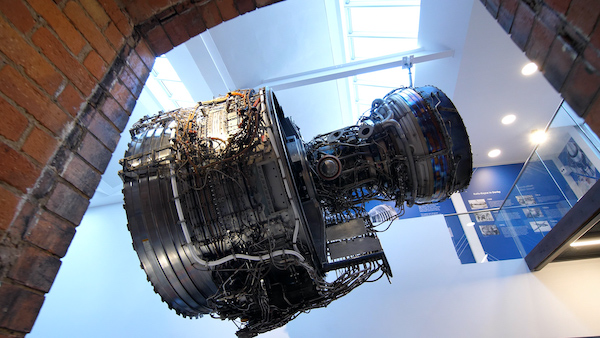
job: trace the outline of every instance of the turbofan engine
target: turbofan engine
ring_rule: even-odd
[[[365,209],[365,202],[372,200],[396,201],[396,208],[440,201],[467,186],[471,178],[472,158],[469,141],[464,125],[453,104],[444,93],[434,86],[416,88],[400,88],[373,102],[370,112],[355,125],[318,136],[306,144],[301,138],[298,127],[286,117],[270,89],[236,91],[222,97],[139,120],[130,131],[132,140],[122,162],[125,206],[134,248],[155,290],[172,309],[184,316],[197,317],[206,314],[239,322],[238,336],[252,336],[282,326],[303,311],[325,306],[368,280],[392,274],[372,221]],[[325,279],[328,272],[337,277]]]

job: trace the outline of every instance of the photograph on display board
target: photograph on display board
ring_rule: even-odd
[[[544,217],[544,215],[541,209],[539,208],[532,208],[528,207],[528,208],[523,209],[523,211],[526,217],[529,218],[537,218]]]
[[[549,232],[552,228],[549,223],[548,221],[532,221],[531,220],[530,225],[535,232]]]
[[[494,220],[494,218],[491,212],[478,212],[480,213],[475,213],[476,221],[479,222],[493,222]]]
[[[470,204],[471,209],[475,210],[476,209],[483,209],[488,208],[488,206],[485,200],[486,199],[475,199],[471,200],[468,200],[469,206]]]
[[[523,195],[521,196],[515,196],[517,200],[520,205],[532,205],[536,204],[535,197],[534,199],[533,195]]]
[[[558,157],[563,165],[563,167],[559,169],[564,176],[570,176],[575,181],[576,185],[580,188],[582,193],[587,192],[600,176],[600,173],[572,137],[570,138]]]
[[[489,236],[498,235],[500,234],[499,230],[495,224],[491,224],[493,225],[480,225],[479,227],[481,232],[483,236]]]

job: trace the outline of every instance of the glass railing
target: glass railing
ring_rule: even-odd
[[[474,172],[471,186],[452,200],[457,213],[445,215],[448,226],[453,234],[453,241],[458,255],[463,263],[521,258],[526,256],[590,188],[600,177],[600,143],[597,137],[582,120],[563,102],[545,131],[546,140],[535,148],[516,176],[512,176],[514,184],[506,190],[506,181],[515,171],[507,166],[481,168],[483,173]],[[477,177],[485,174],[485,180],[480,183]],[[482,182],[493,183],[488,187]]]

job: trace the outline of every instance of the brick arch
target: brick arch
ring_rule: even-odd
[[[127,121],[157,55],[162,54],[209,28],[240,15],[281,0],[54,0],[1,0],[0,5],[0,151],[2,158],[0,171],[0,337],[21,337],[30,331],[61,264],[60,260],[65,254]],[[599,68],[600,25],[597,21],[600,8],[595,0],[480,0],[528,57],[540,64],[547,79],[587,121],[598,135],[600,128]]]
[[[54,0],[1,0],[0,5],[0,151],[2,158],[0,178],[0,337],[21,337],[31,330],[45,297],[52,284],[71,241],[114,150],[156,57],[219,23],[281,0]]]

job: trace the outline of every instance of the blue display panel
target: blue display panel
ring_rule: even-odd
[[[522,167],[522,164],[512,164],[491,167],[475,168],[470,186],[460,194],[465,204],[467,211],[474,212],[471,216],[476,231],[482,246],[485,252],[488,256],[488,260],[500,260],[518,258],[522,257],[513,239],[511,232],[505,220],[505,216],[496,211],[489,210],[501,206],[515,181]]]

